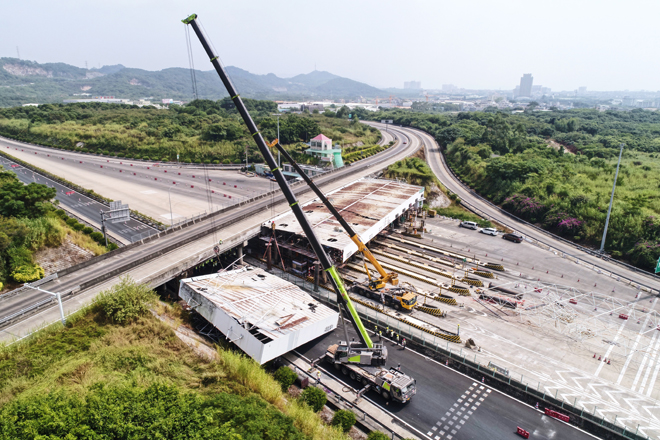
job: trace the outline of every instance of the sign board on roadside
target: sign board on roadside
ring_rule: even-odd
[[[655,272],[656,274],[660,272],[660,258],[659,256],[658,260],[655,270]]]
[[[393,122],[393,120],[381,120],[381,123],[386,124],[392,124]]]
[[[110,210],[108,213],[111,223],[116,223],[128,221],[130,218],[130,212],[128,204],[122,204],[121,201],[110,202]]]

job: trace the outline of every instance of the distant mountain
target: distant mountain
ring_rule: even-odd
[[[170,68],[157,71],[129,68],[120,64],[98,68],[86,69],[62,63],[40,63],[12,58],[0,58],[0,107],[12,106],[31,103],[61,102],[65,99],[84,98],[88,94],[92,96],[111,96],[130,99],[150,97],[155,100],[166,98],[188,101],[193,97],[190,69]],[[386,93],[381,90],[359,82],[323,71],[317,71],[288,78],[280,78],[274,74],[258,75],[230,65],[226,70],[242,96],[258,99],[295,100],[335,98],[374,97]],[[217,100],[228,95],[215,71],[195,71],[197,90],[200,98]]]

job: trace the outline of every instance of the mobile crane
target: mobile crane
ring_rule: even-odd
[[[349,341],[347,329],[344,324],[345,340],[328,348],[325,358],[339,368],[364,384],[366,389],[371,388],[382,394],[384,398],[402,402],[406,402],[416,393],[415,380],[394,368],[386,369],[382,367],[387,359],[387,349],[384,344],[373,342],[365,328],[346,290],[337,270],[333,265],[320,243],[295,196],[291,190],[282,171],[278,166],[265,141],[251,117],[243,102],[197,22],[197,15],[193,14],[181,21],[186,25],[190,25],[199,39],[212,64],[219,76],[275,178],[289,206],[302,228],[324,271],[330,275],[330,282],[337,295],[337,300],[341,317],[343,311],[356,331],[360,341]]]
[[[285,159],[293,166],[296,171],[319,198],[336,219],[357,247],[359,252],[375,267],[381,278],[373,278],[365,260],[364,267],[369,279],[368,283],[355,283],[352,287],[353,291],[369,298],[374,298],[397,309],[411,310],[417,303],[417,296],[407,288],[397,287],[399,282],[397,273],[393,272],[387,273],[360,238],[356,232],[323,193],[305,173],[287,151],[276,140],[268,146],[275,146]],[[394,287],[386,287],[388,283]]]

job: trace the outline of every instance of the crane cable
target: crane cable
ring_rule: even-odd
[[[193,95],[193,99],[196,100],[198,99],[198,94],[194,64],[193,53],[191,44],[191,40],[189,32],[189,26],[184,24],[184,31],[186,38],[186,42],[188,58],[189,66],[191,77]]]

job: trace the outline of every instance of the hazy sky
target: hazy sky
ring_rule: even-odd
[[[405,80],[420,80],[423,87],[438,88],[448,82],[464,88],[491,88],[512,89],[524,73],[533,73],[535,83],[557,90],[572,90],[585,85],[590,90],[660,90],[660,25],[660,2],[632,0],[552,0],[451,0],[324,0],[192,0],[184,1],[162,0],[0,0],[0,57],[16,57],[16,45],[20,48],[20,58],[42,62],[63,62],[81,67],[117,64],[151,70],[188,65],[183,24],[180,20],[192,13],[197,13],[225,65],[234,65],[255,73],[289,76],[314,70],[325,70],[379,87],[402,87]],[[193,42],[196,67],[206,71],[211,68],[195,36]]]

